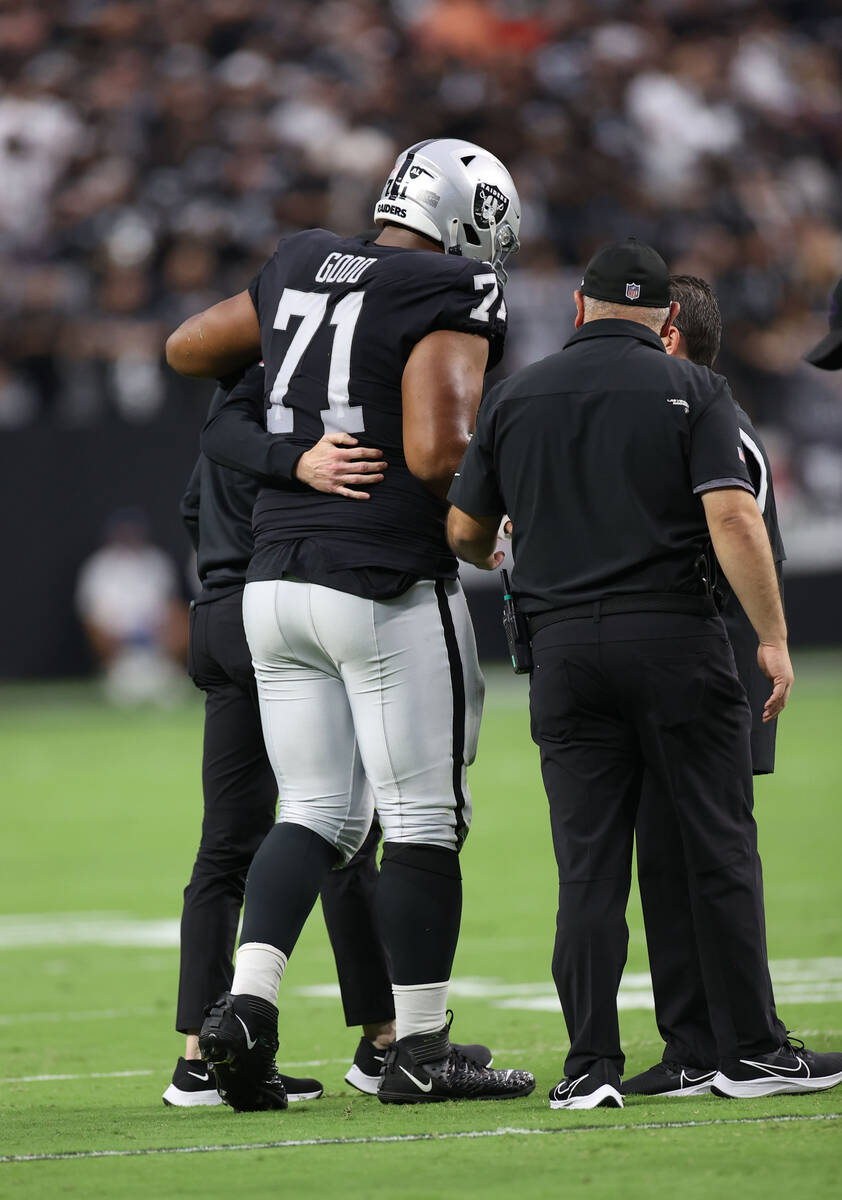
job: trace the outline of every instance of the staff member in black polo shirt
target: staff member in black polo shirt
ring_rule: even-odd
[[[636,822],[637,870],[646,931],[657,1024],[665,1044],[661,1063],[623,1082],[623,1096],[636,1094],[692,1097],[709,1092],[715,1078],[717,1055],[702,974],[695,945],[692,906],[687,884],[687,871],[678,823],[661,801],[649,799],[656,782],[648,772],[643,784]],[[769,690],[768,682],[757,663],[757,635],[728,583],[714,567],[714,592],[733,653],[737,674],[746,692],[752,715],[751,741],[752,771],[755,776],[774,772],[777,721],[762,721]],[[692,275],[671,276],[670,295],[681,307],[664,340],[667,352],[713,369],[721,341],[721,317],[716,299],[707,281]],[[766,527],[781,587],[784,549],[778,522],[771,467],[763,442],[746,412],[736,405],[740,439],[758,505]],[[778,1022],[779,1037],[786,1038],[785,1026]]]
[[[530,623],[534,662],[531,683],[532,732],[540,750],[559,873],[559,906],[553,971],[572,1043],[563,1079],[550,1093],[551,1108],[619,1107],[622,1066],[616,999],[627,950],[625,911],[629,889],[633,832],[643,773],[651,770],[680,827],[694,916],[695,935],[714,1028],[719,1066],[713,1090],[733,1097],[825,1088],[842,1080],[842,1056],[796,1050],[779,1035],[765,953],[765,933],[752,802],[750,713],[723,627],[705,587],[702,552],[708,540],[759,636],[758,661],[773,685],[763,717],[772,721],[786,704],[792,681],[783,613],[769,544],[744,461],[733,400],[724,378],[665,353],[661,340],[680,306],[670,302],[668,269],[655,251],[631,239],[604,248],[592,259],[577,297],[576,332],[562,351],[517,373],[494,389],[481,406],[477,428],[450,493],[449,538],[458,556],[477,565],[493,568],[496,528],[504,511],[514,520],[515,593]]]

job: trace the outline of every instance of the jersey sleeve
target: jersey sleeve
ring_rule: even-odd
[[[690,427],[690,441],[689,462],[692,490],[696,494],[719,488],[740,487],[754,494],[750,473],[747,465],[739,428],[736,406],[727,383],[724,379],[719,379],[717,388],[704,402],[700,403]]]
[[[491,390],[480,406],[476,429],[463,457],[448,494],[448,500],[453,506],[470,515],[500,517],[506,509],[500,492],[494,458],[494,423],[495,409],[494,400],[496,389]]]
[[[279,241],[274,254],[260,269],[250,282],[247,289],[259,319],[262,315],[261,304],[261,288],[267,276],[271,277],[274,273],[279,255],[283,252],[289,239],[288,237],[283,237]]]
[[[449,286],[442,293],[442,304],[433,328],[475,334],[485,337],[489,343],[488,370],[496,365],[502,357],[507,327],[507,312],[500,283],[490,263],[468,260]]]

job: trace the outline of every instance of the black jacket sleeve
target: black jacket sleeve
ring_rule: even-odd
[[[212,461],[224,467],[237,470],[276,487],[294,479],[293,470],[304,449],[290,444],[284,437],[266,432],[263,421],[264,401],[264,371],[261,364],[249,369],[229,392],[218,387],[211,403],[207,420],[200,436],[201,451]]]
[[[199,536],[200,475],[201,471],[201,458],[198,458],[194,467],[180,503],[180,513],[194,549],[198,550]]]

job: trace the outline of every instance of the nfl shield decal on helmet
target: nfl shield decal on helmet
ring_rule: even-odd
[[[635,301],[639,298],[641,289],[639,283],[633,282],[628,282],[625,287],[625,294],[627,298],[632,301]]]
[[[509,200],[503,192],[494,184],[479,182],[475,190],[473,205],[473,211],[476,224],[483,229],[488,229],[493,224],[498,224],[508,210]]]

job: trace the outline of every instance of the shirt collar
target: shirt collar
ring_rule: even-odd
[[[630,337],[665,353],[665,349],[658,334],[643,324],[629,320],[614,318],[603,318],[585,323],[565,342],[564,349],[582,340],[591,338],[610,337]]]

